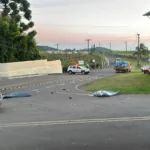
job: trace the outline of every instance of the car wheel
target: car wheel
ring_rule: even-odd
[[[70,69],[69,74],[72,74],[72,71]]]
[[[85,71],[80,72],[83,74],[85,74]]]

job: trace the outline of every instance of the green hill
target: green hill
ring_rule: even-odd
[[[111,52],[113,51],[107,48],[101,47],[97,47],[96,46],[95,51],[100,52]]]
[[[39,45],[40,46],[36,46],[41,50],[46,51],[58,50],[57,49],[52,47]]]

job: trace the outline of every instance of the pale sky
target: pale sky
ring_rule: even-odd
[[[137,33],[141,34],[141,42],[145,43],[150,49],[150,19],[141,15],[149,11],[150,11],[150,0],[41,0],[30,0],[33,18],[33,20],[35,23],[35,27],[38,33],[36,37],[39,44],[48,45],[54,47],[56,47],[57,42],[59,44],[59,48],[86,48],[87,46],[85,39],[92,39],[91,44],[95,43],[98,47],[99,44],[104,47],[109,47],[111,41],[112,49],[118,49],[125,50],[125,41],[128,41],[128,49],[134,49],[137,44]]]

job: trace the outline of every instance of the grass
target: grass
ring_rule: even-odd
[[[134,69],[132,72],[132,73],[125,74],[125,73],[122,74],[120,73],[114,76],[110,77],[100,80],[95,81],[91,83],[87,84],[83,87],[85,89],[83,90],[94,92],[100,90],[121,91],[119,92],[122,94],[150,94],[150,75],[144,75],[141,71],[140,69]]]

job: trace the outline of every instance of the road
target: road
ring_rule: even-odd
[[[149,95],[120,95],[108,98],[102,98],[92,97],[91,93],[88,93],[79,89],[81,84],[104,77],[113,75],[114,73],[112,69],[107,68],[103,70],[93,72],[89,75],[54,75],[37,77],[1,80],[0,83],[2,88],[7,86],[8,90],[2,92],[23,91],[30,91],[33,97],[12,99],[6,99],[0,109],[0,150],[63,150],[61,149],[70,150],[90,150],[92,149],[97,150],[101,149],[106,150],[150,150],[150,125],[150,110],[149,108],[150,104]],[[23,83],[24,87],[21,86]]]

